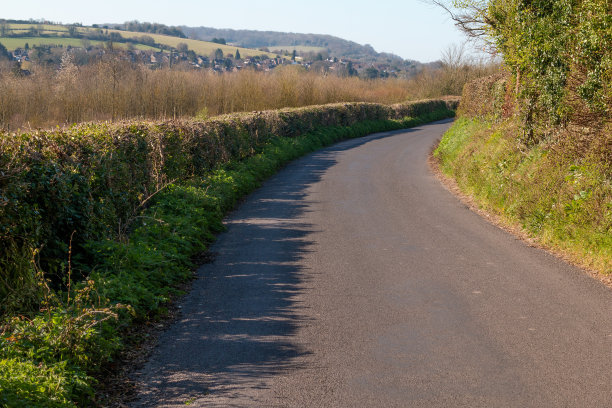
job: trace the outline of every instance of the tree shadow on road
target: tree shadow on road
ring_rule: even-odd
[[[417,130],[413,129],[389,132],[346,141],[314,153],[293,163],[268,181],[226,219],[228,229],[210,249],[217,253],[214,263],[203,265],[198,272],[199,276],[182,304],[181,318],[162,335],[158,346],[147,365],[136,375],[142,396],[133,406],[164,406],[181,405],[201,399],[211,406],[230,406],[233,400],[248,398],[258,389],[266,388],[269,379],[292,370],[306,368],[306,360],[310,353],[306,346],[296,342],[296,331],[311,321],[298,296],[309,287],[313,272],[307,269],[301,261],[313,248],[312,236],[318,227],[303,221],[313,202],[308,190],[337,162],[337,154],[375,140]]]

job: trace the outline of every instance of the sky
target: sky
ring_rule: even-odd
[[[407,59],[429,62],[440,59],[443,51],[449,47],[464,42],[464,37],[454,26],[452,21],[443,10],[420,0],[319,0],[294,1],[290,0],[174,0],[170,1],[152,0],[24,0],[12,1],[2,0],[0,19],[44,19],[55,22],[91,24],[100,23],[121,23],[132,20],[162,23],[168,25],[203,26],[218,28],[247,29],[303,33],[329,34],[362,44],[371,44],[378,52],[390,52]]]

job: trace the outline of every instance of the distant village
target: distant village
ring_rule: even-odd
[[[399,71],[388,64],[359,62],[344,58],[326,57],[320,54],[300,55],[286,55],[241,57],[238,50],[235,54],[224,54],[220,48],[209,56],[198,55],[190,50],[184,49],[158,50],[141,50],[129,45],[127,49],[95,46],[73,47],[54,46],[46,45],[29,47],[26,43],[26,48],[18,48],[11,53],[12,58],[23,75],[29,75],[33,63],[59,67],[65,55],[69,55],[72,62],[77,65],[85,65],[112,56],[119,58],[127,63],[140,63],[155,69],[166,67],[179,67],[201,70],[208,70],[216,73],[235,72],[245,69],[253,69],[259,71],[270,71],[282,66],[300,66],[307,70],[325,74],[333,74],[344,77],[353,76],[358,76],[371,79],[404,76],[410,73]]]

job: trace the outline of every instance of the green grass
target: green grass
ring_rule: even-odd
[[[83,47],[83,40],[76,38],[54,37],[0,37],[0,43],[4,45],[9,51],[13,51],[18,48],[24,48],[26,43],[28,43],[30,47],[44,45],[51,45],[67,47],[67,46],[76,47]],[[135,49],[148,50],[158,50],[158,48],[149,46],[142,44],[135,44]],[[87,41],[92,45],[104,45],[104,42],[91,40],[92,41]],[[126,49],[128,44],[120,43],[115,43],[114,46]]]
[[[82,47],[82,40],[75,38],[53,37],[20,37],[16,38],[12,37],[0,37],[0,41],[8,50],[12,51],[18,48],[24,48],[26,43],[31,47],[39,45],[54,45],[66,47],[68,46],[77,47]],[[102,42],[90,41],[93,46]]]
[[[516,139],[517,127],[512,121],[497,124],[481,119],[460,118],[444,136],[434,155],[440,159],[442,171],[455,179],[462,190],[476,198],[483,207],[500,215],[509,225],[517,225],[541,243],[562,253],[585,267],[593,268],[605,274],[612,274],[612,188],[605,158],[588,152],[573,153],[571,149],[551,148],[539,145],[529,148],[521,147]]]
[[[116,32],[120,34],[125,38],[138,38],[146,35],[153,38],[156,43],[163,44],[175,48],[181,43],[187,44],[188,48],[200,55],[209,56],[214,53],[216,49],[222,48],[224,55],[230,54],[235,55],[237,49],[239,50],[242,57],[266,55],[266,53],[256,50],[231,46],[219,44],[203,41],[176,37],[158,34],[122,31],[109,29],[108,32]]]
[[[24,23],[14,23],[12,24],[8,24],[8,28],[12,30],[21,30],[26,31],[31,28],[40,29],[47,32],[67,32],[69,27],[62,25],[46,24]]]
[[[218,48],[222,49],[225,55],[230,54],[235,55],[237,49],[242,57],[247,57],[267,55],[272,54],[256,50],[213,43],[211,42],[150,33],[124,31],[111,29],[103,29],[104,32],[116,32],[120,34],[125,38],[135,38],[146,36],[153,38],[156,43],[176,48],[180,42],[187,44],[188,48],[200,55],[209,56],[215,52]],[[8,50],[14,50],[17,48],[23,48],[27,41],[30,45],[57,45],[78,47],[82,47],[82,40],[78,38],[48,37],[27,37],[22,38],[0,37],[0,41]],[[19,32],[26,34],[30,28],[41,28],[43,34],[55,35],[59,33],[65,34],[68,30],[68,26],[58,25],[18,24],[10,24],[9,27]],[[77,31],[84,33],[98,31],[100,28],[84,27],[77,27]],[[157,49],[152,47],[143,44],[138,44],[135,48],[144,50]],[[90,40],[91,45],[97,45],[103,42]],[[125,44],[116,44],[120,47],[125,47]]]
[[[0,407],[60,407],[89,406],[94,404],[95,376],[101,374],[100,367],[111,359],[122,344],[121,330],[137,321],[152,319],[164,310],[164,305],[177,291],[176,286],[192,277],[192,257],[206,249],[216,233],[223,229],[222,220],[224,215],[233,208],[240,198],[257,188],[261,182],[295,158],[344,139],[363,136],[375,132],[410,127],[453,115],[449,110],[439,110],[416,118],[360,122],[348,127],[328,127],[296,137],[274,138],[248,157],[221,165],[201,176],[168,186],[159,193],[134,225],[128,240],[103,240],[89,243],[97,267],[87,281],[73,285],[71,295],[49,293],[42,279],[40,289],[50,297],[45,300],[46,311],[28,319],[15,317],[6,326],[0,338]],[[115,313],[118,318],[100,322],[100,316],[112,317]]]
[[[60,34],[65,34],[68,32],[65,30],[41,30],[40,33],[46,35],[54,36],[58,36]],[[26,35],[31,31],[27,29],[12,29],[10,34]]]

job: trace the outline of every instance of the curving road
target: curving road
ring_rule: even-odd
[[[141,393],[135,407],[316,407],[612,407],[612,292],[587,275],[540,250],[528,246],[474,214],[447,192],[429,171],[426,162],[429,149],[451,123],[447,121],[403,131],[379,134],[338,144],[294,162],[254,193],[227,220],[228,229],[211,249],[218,253],[215,262],[201,267],[198,279],[182,305],[182,317],[164,334],[149,362],[137,375]]]

